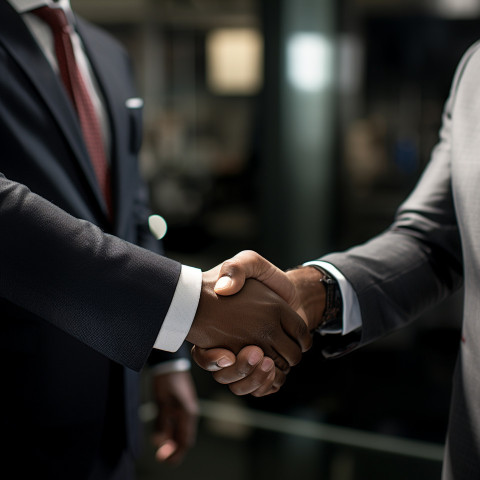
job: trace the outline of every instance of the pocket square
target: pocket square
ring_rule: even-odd
[[[143,107],[144,103],[143,99],[138,97],[134,97],[126,100],[125,104],[127,108],[132,109],[138,109]]]

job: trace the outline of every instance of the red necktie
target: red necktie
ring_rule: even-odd
[[[51,8],[46,6],[31,11],[46,22],[51,29],[54,37],[54,44],[61,78],[77,112],[86,146],[100,186],[106,201],[109,213],[112,212],[110,172],[102,139],[100,122],[83,78],[76,62],[70,34],[71,29],[64,11],[59,8]]]

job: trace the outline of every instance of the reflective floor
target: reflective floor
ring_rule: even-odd
[[[399,480],[412,476],[426,480],[440,478],[442,446],[377,434],[329,426],[320,422],[277,415],[245,409],[238,401],[232,399],[224,401],[201,401],[202,411],[197,444],[181,466],[173,468],[159,465],[153,460],[153,451],[147,439],[143,455],[138,464],[138,480],[151,480],[159,478],[167,478],[172,480],[209,479],[247,480],[280,479],[368,480],[382,479]],[[149,426],[148,422],[145,429],[147,438]],[[336,441],[325,441],[317,438],[331,439]],[[355,447],[349,445],[356,443],[361,446]]]

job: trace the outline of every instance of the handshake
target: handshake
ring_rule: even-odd
[[[213,376],[219,383],[228,384],[232,392],[238,395],[251,394],[255,396],[263,396],[278,391],[283,384],[291,367],[300,361],[302,354],[311,347],[313,330],[320,324],[325,307],[325,288],[321,281],[322,273],[314,267],[304,267],[284,272],[253,251],[244,251],[203,274],[203,285],[197,312],[186,339],[193,344],[192,355],[196,363],[205,370],[213,372]]]

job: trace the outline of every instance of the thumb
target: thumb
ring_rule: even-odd
[[[236,361],[236,357],[230,350],[219,348],[204,349],[194,345],[191,350],[191,355],[193,359],[197,364],[200,367],[207,371],[214,372],[233,365]]]
[[[227,274],[220,272],[221,276],[217,281],[215,285],[214,290],[217,294],[225,296],[232,295],[240,291],[244,284],[246,279],[245,276],[240,273],[236,275],[231,277],[227,272]]]
[[[293,304],[296,296],[295,287],[284,272],[254,251],[243,251],[221,264],[219,274],[219,278],[214,289],[217,294],[222,295],[232,295],[240,291],[244,285],[247,278],[253,278],[261,282],[275,292],[289,304]]]
[[[232,295],[240,291],[243,287],[247,278],[251,277],[253,272],[253,265],[256,261],[255,255],[246,254],[246,252],[240,252],[240,253],[222,263],[218,274],[218,279],[214,288],[215,293],[224,296]]]

